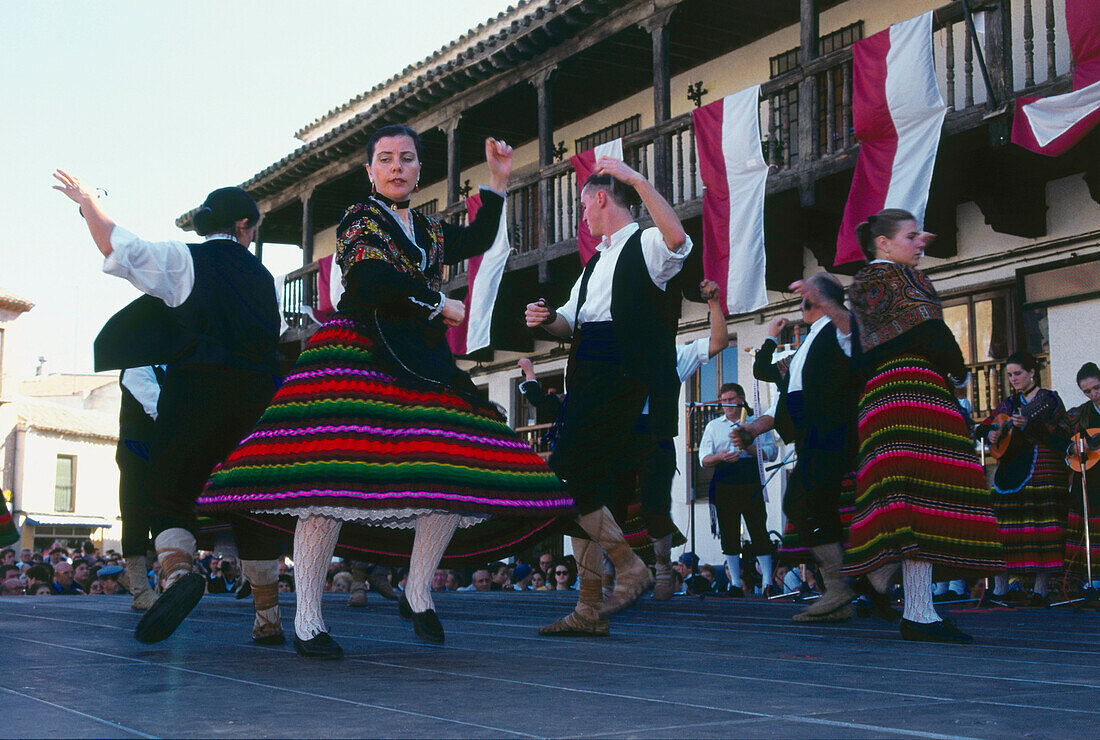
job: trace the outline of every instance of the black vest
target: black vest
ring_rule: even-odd
[[[162,364],[185,365],[213,365],[271,373],[277,372],[277,347],[280,319],[272,275],[243,245],[229,240],[212,240],[206,243],[188,245],[194,262],[195,285],[186,301],[178,307],[170,308],[159,298],[143,295],[110,318],[95,340],[95,367],[96,371]]]
[[[650,430],[662,438],[676,437],[678,428],[677,403],[679,398],[680,382],[676,372],[676,336],[678,319],[679,295],[673,291],[661,291],[652,281],[641,247],[641,228],[624,243],[614,270],[612,284],[611,316],[624,373],[643,383],[649,394]],[[600,256],[598,251],[588,262],[583,272],[577,310],[578,317],[587,293],[588,282]],[[571,373],[575,358],[571,355],[567,376]],[[581,327],[574,326],[574,342]]]

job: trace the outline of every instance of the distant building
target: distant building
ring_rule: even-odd
[[[49,374],[22,380],[13,372],[7,360],[15,353],[8,351],[21,339],[16,319],[34,305],[0,287],[0,477],[0,486],[21,530],[22,546],[41,550],[57,540],[71,547],[90,539],[104,547],[119,547],[118,471],[114,458],[118,432],[119,389],[116,374]]]
[[[301,306],[317,306],[317,259],[334,252],[336,225],[348,205],[365,197],[364,144],[373,130],[386,123],[408,123],[424,137],[423,171],[414,207],[454,220],[465,219],[465,190],[487,180],[482,141],[487,135],[502,138],[515,147],[515,165],[506,208],[513,253],[502,281],[489,349],[466,363],[473,376],[535,445],[542,426],[518,393],[517,357],[530,355],[539,374],[560,389],[568,348],[522,327],[523,305],[540,297],[560,305],[580,271],[575,235],[581,213],[569,156],[622,136],[626,159],[654,182],[675,206],[697,247],[684,272],[697,283],[700,275],[702,194],[691,114],[692,109],[760,82],[762,149],[770,165],[765,210],[769,307],[728,319],[736,343],[685,385],[682,402],[712,401],[722,381],[740,381],[752,393],[750,349],[759,346],[773,317],[797,317],[797,304],[785,290],[788,283],[833,265],[836,239],[859,149],[852,127],[852,43],[931,9],[934,13],[934,55],[941,90],[948,107],[925,223],[940,236],[924,265],[944,299],[947,323],[954,329],[975,377],[970,400],[978,416],[996,406],[1005,392],[1004,358],[1024,348],[1049,361],[1048,381],[1068,402],[1080,400],[1073,378],[1081,363],[1099,356],[1091,328],[1100,316],[1100,130],[1065,155],[1048,160],[1009,144],[1013,102],[1019,96],[1043,96],[1070,91],[1071,71],[1064,0],[1021,2],[970,0],[978,34],[967,33],[962,3],[939,0],[772,0],[526,0],[469,31],[425,59],[319,117],[297,133],[303,145],[243,183],[264,213],[261,241],[300,244],[304,267],[286,277],[287,345],[300,342],[314,330]],[[693,518],[706,523],[706,483],[693,452],[710,411],[685,412],[677,442],[681,474],[674,485],[675,520],[687,532]],[[683,302],[680,342],[706,334],[706,315],[699,303]],[[696,548],[704,561],[719,562],[718,544],[705,525],[695,528]],[[460,299],[468,287],[461,264],[447,273],[447,294]],[[781,474],[772,488],[770,527],[781,531]],[[990,105],[975,45],[980,45],[997,103]],[[788,340],[796,346],[803,332],[793,325]],[[190,229],[192,211],[176,221]]]

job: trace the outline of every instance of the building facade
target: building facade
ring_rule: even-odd
[[[674,484],[675,517],[704,561],[720,561],[717,539],[711,536],[703,476],[692,453],[703,424],[715,411],[689,405],[713,400],[722,381],[739,381],[754,395],[750,364],[772,318],[798,314],[787,284],[833,265],[836,239],[859,149],[852,127],[852,43],[919,14],[934,10],[934,52],[941,91],[948,108],[931,188],[925,228],[940,235],[923,264],[945,299],[945,312],[975,375],[971,399],[976,415],[995,407],[1005,392],[1004,360],[1013,350],[1028,349],[1050,361],[1045,379],[1068,403],[1079,400],[1073,377],[1080,365],[1098,354],[1086,329],[1100,314],[1100,175],[1100,135],[1096,131],[1061,158],[1041,158],[1009,144],[1014,98],[1068,92],[1072,75],[1063,0],[970,0],[975,33],[968,32],[963,3],[925,0],[528,0],[473,29],[436,53],[316,119],[297,133],[303,145],[241,185],[257,198],[264,217],[260,242],[300,244],[304,266],[286,277],[284,299],[290,352],[315,329],[302,309],[317,302],[317,260],[335,251],[335,227],[345,208],[366,195],[365,140],[385,123],[408,123],[423,134],[425,151],[416,208],[458,221],[465,219],[464,193],[487,179],[480,142],[488,135],[504,139],[515,147],[515,167],[506,209],[512,248],[493,318],[492,347],[462,362],[535,444],[543,424],[517,393],[519,356],[531,356],[537,372],[560,387],[568,348],[522,326],[523,306],[539,297],[561,304],[581,269],[575,238],[581,208],[569,156],[622,136],[626,160],[651,179],[674,205],[697,246],[684,271],[680,342],[706,334],[706,310],[692,293],[700,278],[702,194],[690,110],[760,82],[761,147],[770,166],[765,207],[768,308],[728,318],[734,345],[685,385],[678,451],[681,473]],[[770,528],[781,532],[782,470],[770,486]],[[468,288],[461,264],[447,274],[447,294],[460,299]],[[771,401],[767,387],[758,389],[761,406]],[[193,212],[181,216],[177,224],[189,229]],[[801,333],[796,325],[788,339],[795,346]]]

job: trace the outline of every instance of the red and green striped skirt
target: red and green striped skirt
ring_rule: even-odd
[[[852,576],[867,573],[885,564],[908,559],[932,561],[937,579],[1004,571],[1004,561],[986,479],[953,392],[927,359],[917,356],[902,356],[878,366],[859,400],[859,460],[852,517],[849,522],[844,571]]]
[[[263,521],[288,536],[293,534],[295,516],[325,515],[344,520],[338,551],[362,561],[400,563],[410,556],[415,519],[427,513],[458,513],[464,518],[443,561],[450,566],[487,562],[531,545],[555,531],[558,517],[574,510],[562,482],[492,407],[445,387],[412,383],[394,373],[392,357],[364,326],[339,313],[316,332],[254,429],[214,472],[196,506],[200,514],[229,513]]]
[[[1072,476],[1072,489],[1069,494],[1068,505],[1068,521],[1066,531],[1067,537],[1065,555],[1066,568],[1081,575],[1087,575],[1089,565],[1086,561],[1086,541],[1083,512],[1085,503],[1083,497],[1081,474],[1074,472]],[[1100,477],[1094,468],[1088,471],[1088,550],[1092,573],[1094,580],[1100,580]]]
[[[1063,458],[1056,455],[1044,445],[1038,444],[1022,449],[1019,454],[1026,457],[1019,462],[1029,464],[1027,477],[1015,486],[999,486],[995,475],[991,502],[997,521],[1007,570],[1021,572],[1058,572],[1063,569],[1066,545],[1066,525],[1067,467]]]

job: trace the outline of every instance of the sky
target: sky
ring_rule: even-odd
[[[120,225],[148,239],[196,239],[173,224],[176,217],[198,205],[216,187],[239,184],[301,146],[293,132],[421,59],[508,7],[506,0],[408,0],[401,2],[326,0],[318,3],[231,0],[58,2],[0,0],[0,199],[3,229],[0,233],[0,286],[36,304],[19,319],[19,340],[5,361],[18,376],[32,376],[39,356],[46,357],[46,372],[92,372],[92,340],[108,317],[139,294],[128,282],[102,273],[102,260],[72,202],[51,188],[53,171],[58,167],[107,192],[103,208]],[[264,262],[275,275],[301,265],[298,248],[264,245]]]

